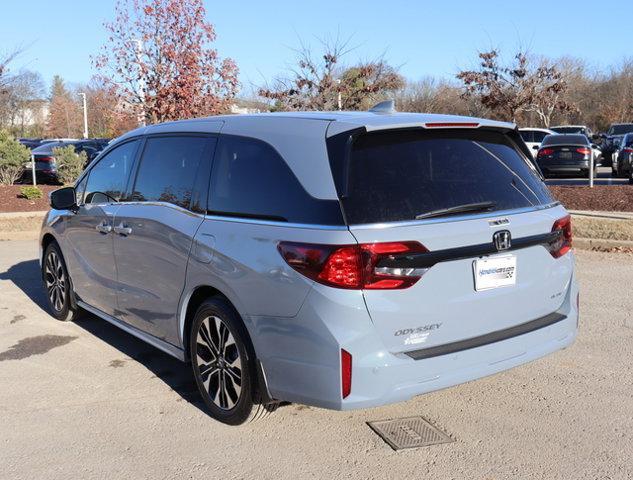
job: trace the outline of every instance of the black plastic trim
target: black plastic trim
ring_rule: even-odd
[[[479,347],[505,340],[537,330],[554,324],[563,320],[568,317],[558,312],[554,312],[547,315],[531,321],[505,329],[479,336],[451,343],[403,353],[415,360],[419,360],[448,354]]]
[[[514,239],[512,239],[511,247],[506,250],[498,251],[493,242],[487,243],[420,253],[397,256],[391,256],[383,258],[377,265],[377,267],[401,268],[430,268],[436,264],[442,262],[469,258],[506,252],[534,246],[542,245],[546,246],[556,241],[561,233],[558,231],[548,232],[548,233]]]

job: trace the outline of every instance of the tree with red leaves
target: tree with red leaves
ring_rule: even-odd
[[[210,46],[216,37],[213,26],[205,20],[205,10],[202,0],[119,0],[116,6],[116,17],[114,21],[105,24],[109,37],[101,52],[94,60],[103,80],[111,85],[122,103],[133,106],[144,121],[151,123],[217,114],[227,111],[238,89],[238,70],[234,61],[228,58],[221,60],[217,51]]]
[[[513,64],[505,66],[499,64],[499,53],[495,50],[478,54],[481,61],[479,70],[460,71],[456,77],[464,83],[464,96],[477,98],[482,105],[498,118],[515,122],[519,113],[535,112],[544,127],[549,127],[554,112],[571,113],[576,111],[577,107],[564,98],[569,87],[562,74],[555,66],[543,61],[535,68],[530,65],[529,58],[525,52],[520,52],[515,55]]]

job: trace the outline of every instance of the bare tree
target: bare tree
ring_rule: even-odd
[[[290,76],[277,78],[271,86],[266,86],[259,89],[259,95],[274,102],[274,108],[280,110],[335,110],[339,109],[354,110],[365,109],[374,101],[404,86],[404,79],[382,58],[371,61],[362,62],[354,66],[346,68],[340,64],[341,58],[350,52],[349,41],[341,41],[337,39],[331,42],[322,42],[322,53],[315,57],[307,46],[303,45],[297,52],[297,66],[291,70]]]

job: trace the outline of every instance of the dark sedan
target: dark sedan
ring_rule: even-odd
[[[107,144],[107,140],[103,139],[85,139],[87,140],[67,141],[56,141],[45,143],[31,151],[35,161],[36,181],[39,183],[59,183],[56,160],[53,154],[53,149],[65,147],[70,145],[74,147],[76,153],[85,152],[87,157],[87,164],[100,153]],[[30,180],[31,176],[31,172],[27,170],[23,175],[24,180]]]
[[[541,170],[546,177],[554,175],[579,175],[588,177],[593,173],[595,177],[596,166],[594,160],[594,168],[592,173],[590,168],[593,153],[589,139],[584,135],[579,134],[575,135],[549,135],[545,137],[537,154],[537,162]]]

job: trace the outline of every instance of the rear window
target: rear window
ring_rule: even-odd
[[[445,130],[441,131],[393,131],[362,134],[354,141],[348,154],[340,153],[347,143],[345,139],[330,139],[329,149],[334,177],[348,223],[357,224],[414,220],[418,216],[438,210],[471,204],[490,202],[489,211],[505,210],[549,204],[553,199],[532,164],[518,152],[510,139],[502,133],[490,131]]]
[[[584,133],[584,128],[582,127],[577,127],[572,126],[568,127],[554,127],[550,129],[554,131],[561,134],[571,134]]]
[[[589,145],[589,142],[586,136],[582,135],[549,135],[542,141],[542,146],[553,145]]]

